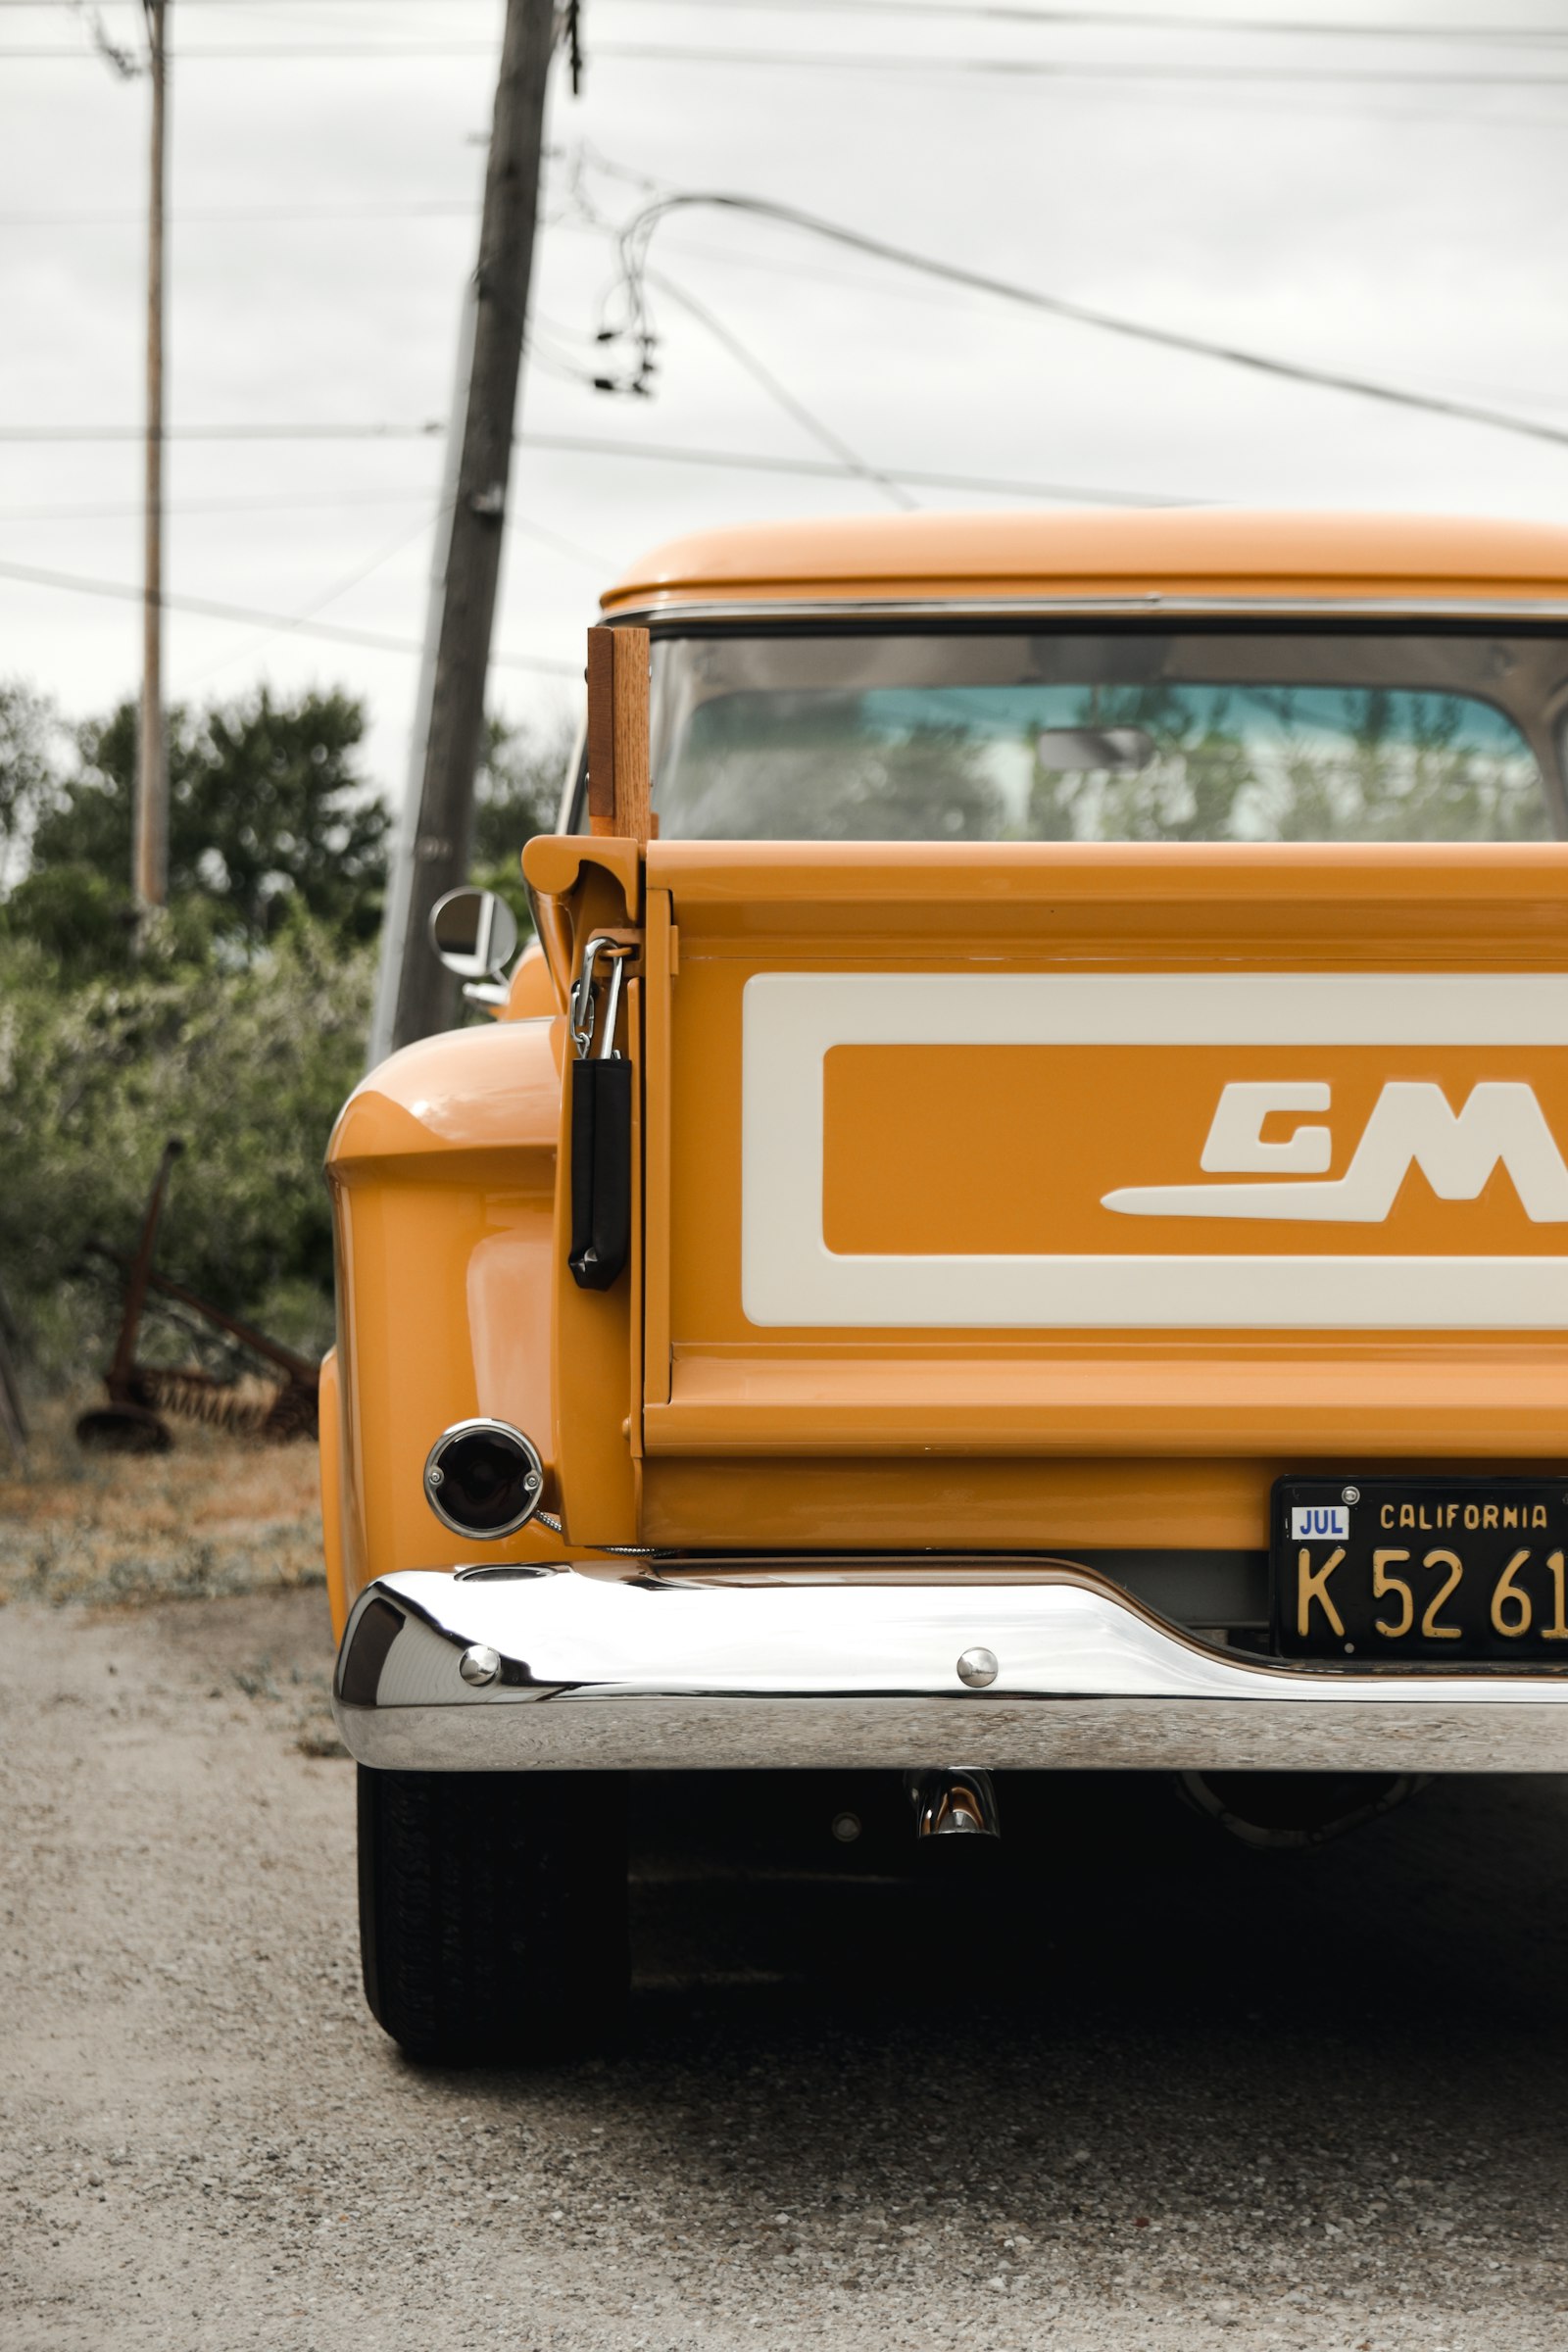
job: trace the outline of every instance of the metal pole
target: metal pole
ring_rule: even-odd
[[[137,1332],[144,1306],[155,1248],[172,1167],[184,1151],[183,1141],[174,1137],[167,1143],[156,1173],[135,1256],[130,1263],[121,1328],[114,1359],[106,1378],[110,1398],[117,1403],[135,1402],[132,1386]]]
[[[386,902],[381,932],[376,990],[367,1065],[372,1069],[392,1052],[399,989],[404,961],[410,951],[420,952],[426,943],[409,940],[415,846],[417,838],[454,515],[456,511],[477,304],[475,280],[471,276],[465,287],[439,508],[433,536],[424,628],[403,806],[389,851]]]
[[[425,935],[429,911],[438,897],[466,878],[471,844],[473,784],[482,740],[486,679],[499,573],[535,229],[546,88],[555,33],[555,0],[508,0],[474,284],[473,346],[448,550],[416,830],[402,851],[409,866],[391,1043],[395,1048],[451,1025],[456,1013],[456,985],[428,950]]]
[[[143,666],[132,874],[134,897],[142,909],[164,906],[168,889],[168,775],[162,686],[163,517],[163,387],[166,112],[166,0],[144,0],[148,29],[152,87],[151,153],[148,233],[143,633]]]

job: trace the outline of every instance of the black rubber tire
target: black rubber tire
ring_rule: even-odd
[[[626,1868],[626,1790],[622,1776],[591,1773],[476,1774],[377,1771],[359,1768],[359,1880],[362,1964],[367,2000],[374,2018],[412,2059],[445,2065],[557,2063],[607,2046],[623,2027],[629,1973]]]

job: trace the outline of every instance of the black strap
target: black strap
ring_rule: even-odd
[[[606,1291],[615,1282],[626,1264],[630,1241],[632,1064],[626,1059],[571,1060],[571,1241],[567,1263],[579,1287]]]

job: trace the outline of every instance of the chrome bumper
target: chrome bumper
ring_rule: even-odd
[[[1462,1676],[1288,1667],[1209,1648],[1092,1574],[1050,1569],[1026,1580],[989,1581],[980,1565],[967,1579],[822,1583],[733,1573],[616,1582],[583,1572],[401,1572],[376,1581],[358,1599],[345,1630],[334,1685],[334,1717],[351,1754],[369,1767],[432,1770],[888,1767],[1266,1769],[1446,1771],[1568,1771],[1568,1677],[1481,1669]],[[966,1687],[957,1661],[976,1648],[994,1653],[996,1675],[985,1688]],[[494,1679],[475,1686],[459,1665],[475,1644],[498,1653]]]

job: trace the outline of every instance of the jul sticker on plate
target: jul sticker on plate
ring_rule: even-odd
[[[1342,1505],[1314,1505],[1305,1507],[1293,1506],[1291,1512],[1291,1540],[1296,1541],[1343,1541],[1349,1536],[1349,1510]]]

